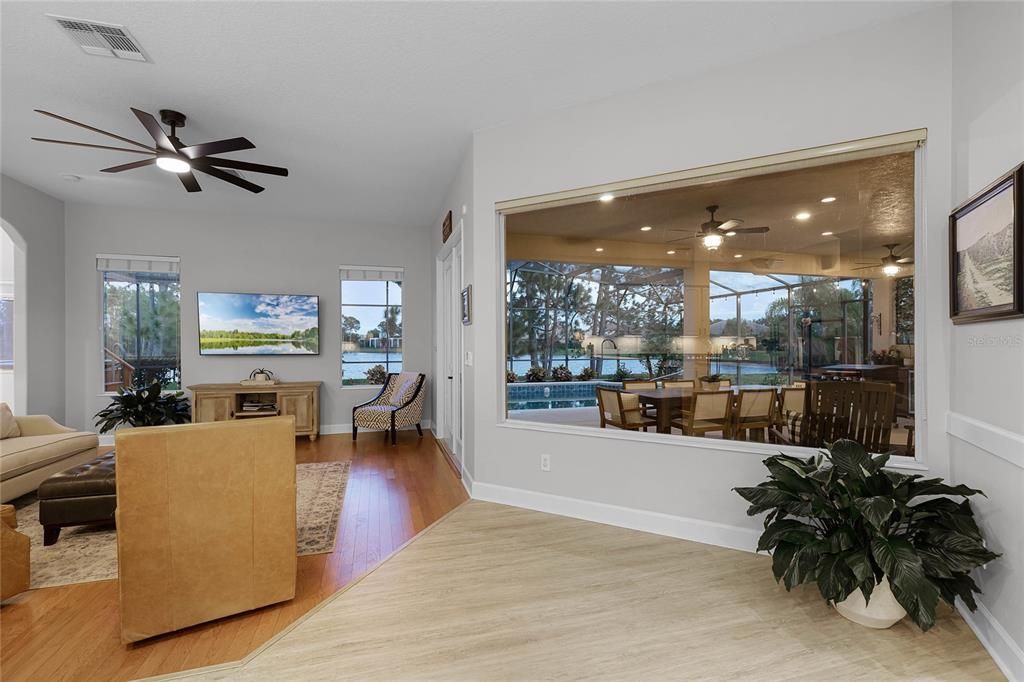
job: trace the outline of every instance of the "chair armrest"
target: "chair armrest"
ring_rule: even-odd
[[[75,429],[61,425],[47,415],[27,415],[25,416],[16,416],[15,418],[22,436],[36,436],[75,432]]]
[[[377,404],[377,401],[382,398],[390,380],[390,377],[382,386],[378,394],[371,399],[362,403],[358,404],[353,407],[353,414],[356,409]]]

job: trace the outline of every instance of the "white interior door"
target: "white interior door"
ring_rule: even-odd
[[[452,251],[447,254],[442,263],[441,312],[441,346],[439,355],[441,366],[441,399],[438,412],[439,420],[438,434],[450,452],[454,452],[453,407],[454,387],[454,374],[451,359],[451,353],[453,337],[452,331],[453,315],[452,294],[454,285],[453,276],[453,268],[454,256]]]

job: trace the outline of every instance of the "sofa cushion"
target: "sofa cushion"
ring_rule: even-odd
[[[0,480],[6,480],[29,472],[81,452],[98,446],[97,434],[85,432],[68,432],[57,434],[34,436],[23,436],[4,440],[0,460]]]
[[[20,436],[20,429],[16,420],[8,404],[0,401],[0,439],[6,439]]]

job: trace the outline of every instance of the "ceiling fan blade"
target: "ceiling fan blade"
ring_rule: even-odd
[[[862,267],[852,269],[855,271],[871,269],[874,269],[880,267],[877,265],[870,265]]]
[[[182,147],[179,151],[187,156],[191,159],[197,159],[201,157],[217,154],[250,149],[254,149],[255,145],[244,137],[238,137]]]
[[[189,192],[197,192],[202,191],[197,179],[192,171],[189,171],[184,173],[178,174],[178,176],[186,190]]]
[[[116,173],[134,169],[150,165],[155,163],[156,157],[154,156],[153,158],[102,169],[101,172],[108,173]]]
[[[745,228],[741,228],[728,230],[736,233],[737,234],[757,234],[766,233],[771,229],[767,226],[760,226],[762,227]]]
[[[152,150],[146,151],[102,145],[69,141],[32,137],[31,139],[35,141],[84,147],[110,150],[149,155],[154,155]]]
[[[254,193],[262,192],[265,188],[214,167],[206,163],[193,163],[194,169],[208,174],[212,176],[240,187]]]
[[[737,219],[731,219],[724,222],[718,226],[718,230],[725,232],[730,231],[740,226],[743,222],[743,220]]]
[[[206,161],[212,166],[235,169],[238,170],[262,173],[283,176],[288,176],[289,171],[285,168],[234,160],[211,157],[206,157]]]
[[[897,260],[896,263],[901,264],[913,264],[915,260],[911,257],[905,257]]]
[[[699,235],[689,235],[689,236],[673,240],[668,241],[667,243],[669,244],[684,241],[691,239],[697,238]]]
[[[153,138],[159,148],[164,150],[173,152],[177,150],[156,119],[150,114],[132,107],[131,110]]]
[[[150,151],[152,147],[118,135],[88,125],[41,109],[35,109],[36,112],[73,125],[122,141]]]

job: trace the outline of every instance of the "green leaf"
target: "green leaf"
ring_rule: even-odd
[[[860,583],[869,579],[874,583],[874,571],[869,557],[866,551],[858,551],[844,556],[844,560],[851,571],[856,581]]]
[[[801,548],[798,544],[783,541],[777,544],[772,553],[773,574],[777,582],[781,579],[789,569],[796,553]]]
[[[799,499],[794,494],[779,489],[769,482],[764,482],[755,487],[738,487],[733,489],[751,505],[746,514],[753,516],[772,508],[790,503]]]
[[[985,495],[981,490],[974,489],[962,484],[953,486],[954,485],[945,484],[941,478],[935,478],[910,482],[909,488],[909,498],[920,496],[933,495],[948,495],[969,496],[977,494]]]
[[[815,543],[810,543],[800,548],[795,555],[788,570],[783,577],[783,583],[788,591],[796,586],[814,580],[819,554]]]
[[[910,543],[903,538],[877,536],[872,539],[871,548],[873,557],[889,579],[894,595],[915,622],[925,631],[934,624],[934,614],[940,591],[926,578],[921,558]]]
[[[888,520],[895,507],[895,502],[889,497],[878,496],[854,499],[854,506],[875,529],[881,529],[882,525]]]
[[[854,441],[846,439],[841,439],[834,442],[829,451],[829,456],[834,467],[843,473],[858,479],[864,478],[867,467],[871,466],[871,459],[862,445]]]
[[[817,535],[817,529],[802,522],[791,519],[785,519],[770,524],[761,535],[758,544],[757,551],[764,551],[772,548],[782,541],[803,545],[815,540]]]
[[[846,599],[857,587],[857,582],[852,572],[842,557],[838,555],[827,555],[822,557],[817,566],[817,583],[821,594],[828,601],[834,603]]]

